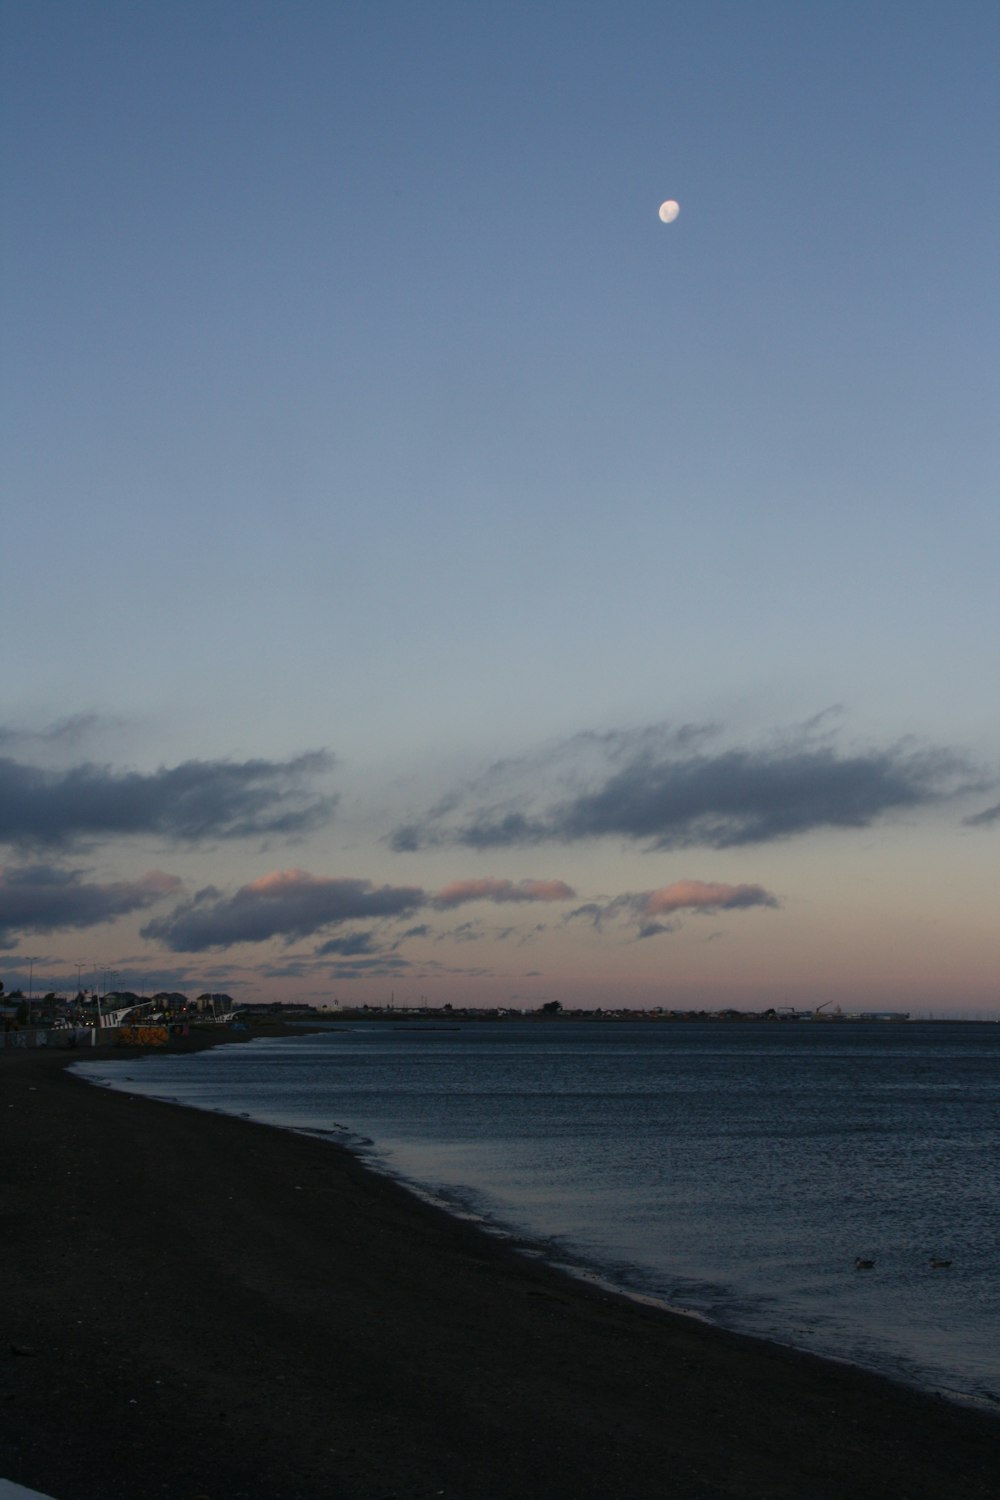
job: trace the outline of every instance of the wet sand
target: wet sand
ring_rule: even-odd
[[[68,1500],[504,1500],[653,1500],[991,1500],[1000,1483],[1000,1416],[963,1409],[853,1369],[712,1328],[579,1285],[421,1202],[333,1145],[267,1127],[99,1089],[64,1071],[74,1054],[0,1052],[0,1116],[5,1126],[0,1198],[3,1339],[0,1343],[0,1476]]]

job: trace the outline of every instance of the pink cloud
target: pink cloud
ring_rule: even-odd
[[[280,898],[292,892],[331,886],[338,884],[335,880],[315,876],[304,870],[294,868],[286,870],[273,871],[248,883],[242,890],[257,896]]]
[[[564,882],[556,880],[525,880],[515,883],[507,879],[487,878],[456,880],[444,887],[434,899],[434,905],[441,908],[450,908],[472,901],[487,900],[498,902],[548,902],[574,899],[576,892]]]
[[[710,909],[714,910],[731,909],[764,905],[774,907],[778,904],[776,898],[760,885],[709,883],[686,879],[652,891],[644,898],[643,911],[645,916],[650,917],[669,914],[681,910]]]

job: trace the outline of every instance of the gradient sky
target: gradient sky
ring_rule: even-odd
[[[3,436],[0,977],[49,989],[113,967],[125,986],[227,989],[241,999],[411,1003],[893,1007],[938,1014],[1000,1014],[1000,623],[997,408],[998,78],[1000,15],[994,3],[515,3],[173,0],[167,4],[3,0]],[[657,219],[664,198],[680,201],[676,223]]]

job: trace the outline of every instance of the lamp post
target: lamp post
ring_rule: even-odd
[[[30,1028],[31,1023],[31,1019],[33,996],[33,967],[39,956],[27,956],[26,954],[25,959],[29,965],[29,991],[27,1017],[27,1023]]]

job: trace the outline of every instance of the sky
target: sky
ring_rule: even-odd
[[[349,1004],[902,1009],[921,1015],[1000,1016],[1000,636],[996,246],[1000,13],[993,3],[582,0],[475,5],[444,0],[174,0],[168,4],[2,0],[3,515],[0,550],[0,975],[8,987],[224,990],[241,1000]]]

